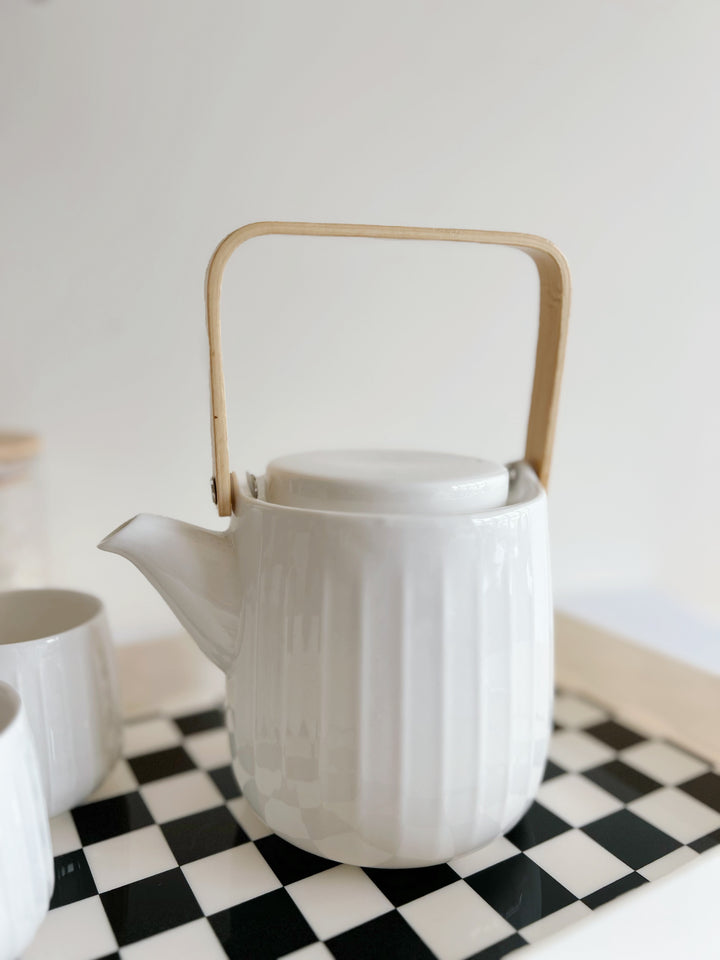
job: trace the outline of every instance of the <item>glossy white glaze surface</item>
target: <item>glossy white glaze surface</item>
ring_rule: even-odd
[[[530,467],[513,466],[508,503],[485,511],[452,516],[347,513],[293,508],[257,500],[236,485],[234,517],[226,534],[215,534],[162,518],[140,516],[111,535],[100,546],[130,558],[160,591],[200,646],[228,674],[228,716],[236,775],[247,800],[271,829],[302,848],[351,864],[399,867],[438,863],[480,847],[510,829],[531,804],[542,775],[551,728],[552,674],[552,617],[545,494]]]
[[[24,708],[16,692],[7,684],[0,682],[0,960],[16,960],[29,944],[47,911],[53,888],[54,874],[47,810],[34,745]]]
[[[308,509],[391,514],[467,514],[502,505],[507,500],[509,479],[507,468],[503,465],[468,456],[417,451],[373,450],[330,450],[288,455],[269,462],[264,478],[259,478],[260,498],[272,503]]]
[[[112,646],[104,610],[99,600],[87,594],[63,590],[42,589],[0,593],[0,679],[10,683],[19,693],[23,701],[35,742],[50,816],[54,816],[78,804],[101,783],[120,754],[121,731]]]

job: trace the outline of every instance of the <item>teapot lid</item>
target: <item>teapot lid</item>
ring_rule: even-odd
[[[505,466],[476,458],[453,454],[395,450],[347,450],[343,451],[316,451],[289,455],[275,459],[268,464],[265,476],[258,484],[260,497],[270,503],[300,508],[333,511],[390,514],[469,514],[505,505],[508,496],[509,474]]]

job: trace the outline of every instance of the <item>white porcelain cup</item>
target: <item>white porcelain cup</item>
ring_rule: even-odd
[[[8,684],[0,682],[0,960],[16,960],[30,943],[47,911],[54,884],[54,871],[47,811],[34,744],[22,702],[16,691]]]
[[[121,729],[112,645],[104,609],[100,600],[88,594],[57,588],[0,592],[0,679],[10,683],[18,692],[24,704],[35,742],[50,817],[79,804],[102,782],[118,758],[121,744]]]

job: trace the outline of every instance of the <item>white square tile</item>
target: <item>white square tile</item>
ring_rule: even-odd
[[[280,960],[333,960],[332,955],[324,943],[316,942],[284,956]]]
[[[514,928],[465,883],[461,880],[400,907],[399,911],[409,924],[440,960],[461,960],[515,933]]]
[[[595,738],[581,731],[573,730],[563,730],[555,733],[552,738],[549,753],[550,759],[563,768],[569,771],[574,772],[585,770],[609,761],[615,757],[615,751]]]
[[[479,871],[489,867],[519,853],[518,848],[504,837],[500,837],[488,845],[473,852],[452,859],[449,864],[456,873],[463,877],[467,877]]]
[[[608,719],[608,714],[599,707],[571,694],[559,694],[555,696],[554,707],[554,718],[559,725],[571,728],[586,727]]]
[[[159,826],[153,825],[123,834],[85,847],[84,851],[99,893],[175,868],[177,863]]]
[[[199,770],[194,770],[175,775],[144,785],[140,791],[155,821],[161,823],[175,819],[223,804],[225,800],[207,773]]]
[[[239,797],[228,802],[228,808],[250,839],[254,841],[273,833],[255,813],[250,806],[245,797]]]
[[[156,935],[123,948],[120,952],[121,960],[227,960],[227,956],[214,933],[207,919],[203,918]]]
[[[392,910],[392,904],[365,873],[357,866],[340,865],[291,884],[285,887],[319,939],[325,940]]]
[[[181,741],[181,734],[175,723],[166,718],[153,718],[146,720],[126,724],[124,728],[124,741],[123,754],[127,757],[132,757],[162,750],[178,745]]]
[[[520,931],[523,937],[530,943],[534,943],[541,939],[557,932],[592,912],[593,911],[579,900],[527,926]]]
[[[120,759],[115,765],[108,776],[103,782],[92,794],[86,802],[89,803],[132,792],[137,789],[138,782],[126,760]]]
[[[621,809],[623,805],[619,800],[581,775],[572,773],[555,777],[542,784],[538,792],[538,799],[542,805],[573,826],[581,826]]]
[[[184,746],[187,752],[198,766],[205,769],[212,769],[230,764],[231,758],[228,732],[225,726],[189,736],[184,740]]]
[[[526,851],[526,855],[559,882],[568,890],[580,899],[632,872],[630,868],[585,834],[578,830],[572,830],[542,843]]]
[[[653,881],[694,860],[698,855],[695,851],[688,847],[681,847],[638,870],[638,873],[647,879]]]
[[[204,913],[210,915],[278,888],[282,885],[253,843],[248,843],[185,865],[182,869]]]
[[[23,955],[24,960],[92,960],[117,951],[116,941],[100,899],[96,896],[54,909],[48,913],[32,943]]]
[[[664,787],[630,803],[629,809],[672,837],[686,844],[720,827],[720,814],[697,800],[674,787]]]
[[[49,819],[50,827],[53,855],[56,856],[79,849],[82,845],[72,817],[69,811]]]
[[[663,784],[668,785],[678,784],[701,774],[709,768],[707,764],[675,747],[660,741],[645,741],[623,750],[620,754],[621,759],[641,772]]]

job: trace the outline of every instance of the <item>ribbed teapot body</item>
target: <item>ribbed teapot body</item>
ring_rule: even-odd
[[[236,499],[235,534],[239,559],[241,599],[236,654],[228,674],[228,715],[235,773],[245,797],[268,827],[297,846],[334,860],[366,866],[409,867],[444,862],[488,843],[511,828],[527,810],[540,783],[549,744],[553,679],[552,612],[545,494],[528,466],[514,467],[510,499],[506,506],[474,515],[443,517],[365,515],[294,509],[263,503],[241,493]]]

